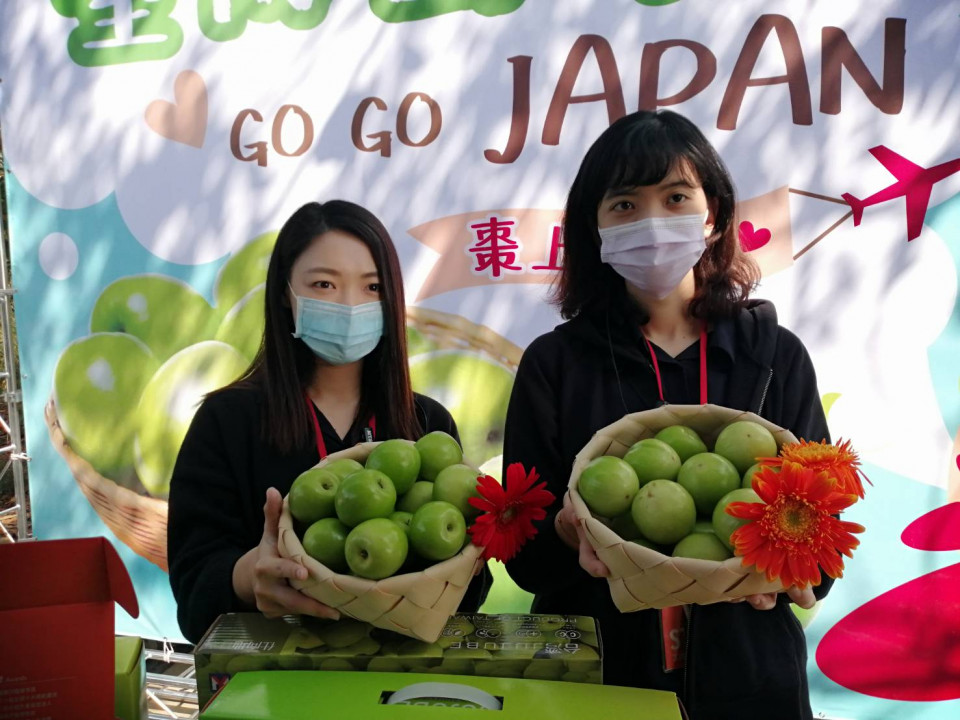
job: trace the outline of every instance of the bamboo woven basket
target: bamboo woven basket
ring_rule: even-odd
[[[167,500],[131,490],[100,474],[95,468],[72,449],[60,425],[55,404],[51,399],[45,407],[44,416],[52,444],[67,464],[79,487],[101,519],[118,539],[140,555],[167,572]],[[521,349],[485,326],[479,325],[459,316],[423,308],[407,307],[407,322],[441,349],[463,349],[486,353],[515,372],[522,353]]]
[[[669,425],[684,424],[697,431],[708,447],[712,447],[721,429],[738,420],[750,420],[761,424],[774,434],[778,447],[797,440],[793,434],[754,414],[713,405],[668,405],[662,407],[629,415],[597,432],[575,458],[568,491],[575,513],[597,555],[609,568],[608,582],[613,601],[622,613],[687,604],[707,604],[740,598],[757,593],[777,592],[783,589],[782,583],[767,581],[764,574],[742,566],[740,557],[733,557],[722,562],[670,557],[635,543],[624,540],[602,522],[593,517],[578,492],[578,483],[582,470],[592,459],[604,455],[622,457],[635,442],[650,437]]]
[[[475,572],[483,562],[480,556],[482,549],[470,543],[455,556],[418,572],[397,575],[378,581],[336,573],[306,554],[295,531],[287,497],[284,501],[279,526],[278,548],[280,555],[298,562],[309,572],[305,581],[291,580],[291,585],[318,601],[336,608],[344,615],[427,642],[437,641],[450,616],[455,613]],[[378,443],[360,443],[351,448],[330,455],[316,466],[321,467],[337,459],[350,458],[362,463]]]

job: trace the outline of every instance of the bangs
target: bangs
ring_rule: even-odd
[[[601,177],[598,189],[602,198],[609,190],[658,184],[674,170],[678,170],[683,178],[697,187],[703,183],[697,172],[696,154],[685,141],[669,128],[659,123],[646,123],[632,127],[618,143],[611,144],[611,150],[616,149],[609,157],[600,159]]]

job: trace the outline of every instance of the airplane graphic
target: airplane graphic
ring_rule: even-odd
[[[929,168],[924,168],[910,161],[883,145],[879,145],[868,150],[881,164],[897,178],[897,182],[862,200],[846,192],[841,197],[851,206],[855,226],[860,224],[864,208],[868,206],[881,203],[902,196],[906,198],[906,209],[908,241],[918,237],[921,231],[933,185],[951,175],[960,172],[960,158],[955,159]]]

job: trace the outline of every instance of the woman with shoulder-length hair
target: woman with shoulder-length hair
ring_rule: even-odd
[[[364,441],[404,438],[413,440],[438,429],[459,439],[451,414],[435,400],[412,392],[407,361],[404,293],[398,256],[386,228],[368,209],[337,199],[324,203],[308,203],[296,211],[282,227],[270,260],[265,289],[265,326],[260,348],[248,371],[234,383],[209,395],[198,410],[180,450],[171,483],[168,540],[170,576],[183,634],[195,643],[220,613],[257,609],[269,616],[300,613],[336,619],[338,612],[290,587],[288,579],[306,577],[303,567],[278,555],[277,529],[283,498],[295,478],[327,455]],[[485,595],[490,576],[485,568],[469,589],[461,607],[475,611]]]
[[[652,609],[623,615],[613,604],[605,577],[609,572],[587,542],[570,506],[562,504],[575,456],[597,431],[627,414],[663,405],[711,403],[752,412],[811,441],[829,438],[810,357],[798,338],[779,325],[771,303],[749,299],[760,272],[739,247],[733,182],[715,150],[695,125],[677,113],[643,111],[626,116],[609,127],[588,150],[570,190],[564,220],[564,256],[554,298],[566,322],[532,342],[522,357],[509,407],[505,431],[504,468],[515,461],[537,469],[557,498],[537,534],[506,567],[513,580],[535,596],[533,611],[585,614],[599,619],[603,646],[605,683],[676,691],[693,719],[762,718],[811,719],[806,673],[806,648],[803,632],[791,610],[791,601],[807,608],[828,591],[830,579],[816,588],[752,596],[741,602],[688,607],[678,618]]]

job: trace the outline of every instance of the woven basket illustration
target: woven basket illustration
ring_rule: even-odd
[[[748,595],[783,590],[782,583],[767,581],[764,574],[742,566],[740,557],[733,557],[722,562],[670,557],[635,543],[624,540],[591,514],[578,492],[578,483],[582,470],[592,459],[604,455],[622,457],[634,443],[672,425],[687,425],[696,431],[710,448],[722,429],[733,422],[744,420],[755,421],[772,432],[779,446],[797,440],[789,431],[780,428],[754,414],[713,405],[668,405],[655,409],[632,414],[598,431],[575,459],[568,490],[575,513],[597,555],[610,569],[608,581],[613,601],[621,613],[686,604],[707,604],[744,597]]]
[[[449,617],[455,613],[478,566],[482,564],[481,549],[471,543],[455,556],[418,572],[397,575],[377,581],[335,573],[306,554],[294,529],[288,498],[285,498],[279,526],[278,550],[281,556],[292,559],[305,567],[309,574],[305,581],[290,581],[293,586],[321,602],[336,608],[344,615],[427,642],[434,642],[440,635]],[[363,463],[377,443],[363,443],[330,455],[316,467],[321,467],[339,458],[349,458]]]
[[[55,404],[51,398],[45,407],[44,415],[52,444],[66,462],[79,487],[104,523],[120,540],[138,554],[167,571],[167,500],[139,494],[103,476],[88,462],[71,449],[57,417]]]

